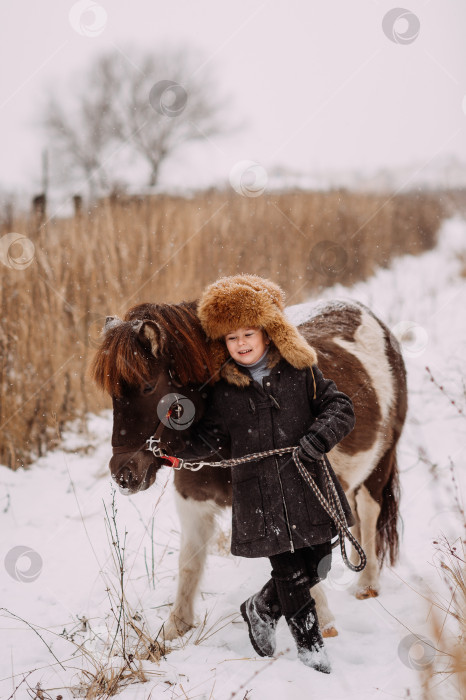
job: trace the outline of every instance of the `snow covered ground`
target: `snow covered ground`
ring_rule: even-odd
[[[422,595],[448,596],[436,563],[434,540],[443,534],[455,540],[461,533],[461,520],[456,507],[451,465],[460,491],[464,494],[466,417],[457,410],[466,407],[464,372],[466,361],[465,283],[466,261],[466,222],[456,218],[444,223],[438,248],[419,257],[405,256],[351,290],[333,286],[324,296],[359,299],[370,307],[401,336],[409,377],[409,413],[399,452],[401,476],[403,530],[400,563],[393,569],[383,570],[381,596],[361,602],[351,595],[352,576],[336,565],[327,587],[332,609],[336,614],[339,636],[326,641],[334,672],[327,677],[300,664],[285,622],[279,621],[278,648],[283,653],[275,660],[255,657],[238,605],[268,577],[268,561],[232,558],[221,532],[228,533],[229,513],[221,522],[219,539],[214,542],[196,608],[201,623],[158,662],[141,662],[149,682],[129,685],[120,694],[124,700],[159,698],[276,700],[318,698],[361,700],[368,698],[420,698],[420,676],[415,667],[423,651],[408,635],[421,635],[436,644],[429,621],[430,605]],[[112,487],[107,466],[110,455],[111,413],[89,417],[87,434],[70,428],[61,449],[42,458],[29,471],[0,468],[0,551],[4,564],[0,581],[0,699],[19,698],[37,697],[27,691],[40,683],[48,698],[84,696],[78,692],[82,668],[92,669],[91,658],[106,665],[115,628],[119,574],[111,554],[116,552],[107,531],[105,506],[111,522]],[[132,497],[115,494],[116,520],[122,547],[125,533],[125,593],[138,623],[156,637],[175,595],[180,526],[173,505],[172,474],[163,468],[154,487]],[[440,686],[443,699],[459,697],[453,685],[445,680]],[[299,305],[288,312],[295,321],[305,318],[310,305]],[[431,381],[427,366],[438,383]]]

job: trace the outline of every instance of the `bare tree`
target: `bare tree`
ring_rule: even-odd
[[[191,53],[180,52],[169,54],[144,54],[140,56],[120,56],[118,62],[112,60],[113,77],[108,81],[113,84],[117,76],[126,80],[126,86],[121,96],[115,130],[121,140],[132,144],[135,150],[149,164],[149,185],[155,185],[158,179],[160,166],[175,150],[188,142],[206,139],[222,131],[220,116],[222,105],[217,97],[218,91],[211,76],[204,70],[200,71],[202,60]]]
[[[89,183],[91,192],[106,191],[111,187],[110,169],[114,177],[122,167],[122,154],[131,154],[134,160],[144,161],[148,170],[148,183],[152,186],[157,184],[161,165],[182,145],[196,140],[207,139],[223,130],[224,121],[220,119],[223,104],[219,100],[212,76],[203,67],[202,59],[191,52],[185,51],[157,53],[130,51],[113,51],[97,58],[83,81],[84,87],[78,95],[76,109],[66,109],[55,96],[50,100],[45,113],[44,124],[54,144],[54,148],[73,173],[81,172]]]
[[[77,177],[85,179],[92,197],[108,187],[108,177],[105,165],[105,161],[109,151],[116,141],[112,126],[113,122],[110,86],[97,80],[91,70],[79,93],[67,101],[67,107],[55,96],[51,97],[46,108],[43,123],[50,137],[52,155],[59,164],[59,174],[61,181],[74,182]]]

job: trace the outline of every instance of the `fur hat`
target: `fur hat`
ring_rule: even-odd
[[[281,288],[270,280],[255,275],[242,274],[221,278],[206,288],[199,302],[198,315],[206,335],[213,341],[220,341],[233,329],[248,327],[260,327],[264,329],[279,353],[269,352],[270,359],[269,366],[273,366],[282,357],[297,369],[303,369],[317,363],[317,354],[295,327],[286,317],[284,313],[285,294]],[[250,379],[233,363],[225,364],[230,357],[224,342],[212,342],[212,352],[217,370],[227,381],[241,385],[249,384]]]

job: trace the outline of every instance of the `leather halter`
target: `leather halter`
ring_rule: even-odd
[[[112,446],[112,455],[133,453],[135,455],[142,451],[148,450],[147,443],[152,437],[155,440],[159,441],[166,426],[162,421],[160,421],[155,433],[146,440],[142,446],[135,448],[129,448],[125,446]],[[174,377],[170,368],[168,368],[168,374],[175,385],[182,386]],[[161,372],[153,390],[155,392],[161,378],[162,374]],[[168,412],[166,417],[168,420],[169,414]]]
[[[124,446],[118,446],[112,447],[113,455],[119,454],[132,453],[135,455],[141,451],[148,449],[146,440],[143,445],[137,448],[128,448]],[[155,440],[160,440],[162,434],[165,428],[166,427],[162,421],[160,421],[156,431],[151,437]]]

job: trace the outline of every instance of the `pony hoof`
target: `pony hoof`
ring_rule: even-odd
[[[338,630],[333,625],[329,625],[325,627],[324,627],[322,631],[322,636],[325,638],[335,637],[338,636]]]
[[[167,641],[171,641],[178,638],[182,636],[194,626],[187,623],[179,619],[174,619],[170,618],[164,626],[162,633],[161,638]]]
[[[356,598],[360,600],[377,597],[379,593],[376,589],[370,586],[366,586],[365,588],[359,589],[356,593]]]

